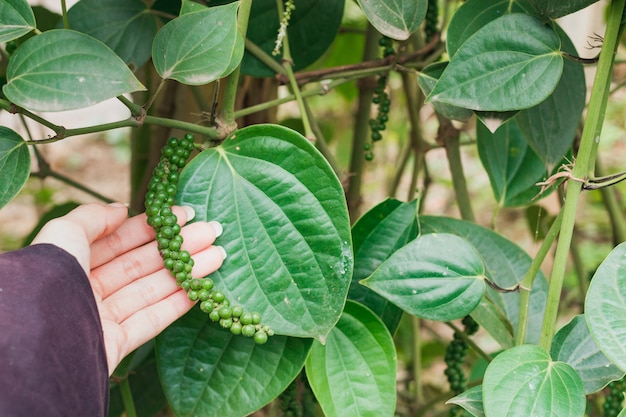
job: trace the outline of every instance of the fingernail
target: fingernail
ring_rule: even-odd
[[[123,207],[128,208],[129,206],[129,204],[120,202],[114,202],[107,204],[112,207]]]
[[[215,246],[221,250],[223,257],[223,259],[226,259],[227,255],[226,251],[225,250],[222,246]]]
[[[222,227],[221,223],[220,223],[216,221],[210,221],[209,224],[213,227],[215,232],[216,238],[222,235],[223,231],[223,227]]]
[[[182,206],[183,210],[186,212],[187,216],[187,222],[191,221],[195,216],[195,211],[192,207],[188,206]]]

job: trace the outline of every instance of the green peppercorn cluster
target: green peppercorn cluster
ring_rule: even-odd
[[[456,330],[453,336],[453,339],[447,347],[444,360],[445,360],[447,367],[444,372],[447,377],[451,391],[458,395],[467,389],[467,379],[462,367],[465,358],[468,350],[468,345],[466,340],[467,336],[474,334],[478,331],[479,325],[469,316],[467,316],[461,321],[464,326],[463,335]],[[450,412],[450,416],[458,416],[462,409],[455,407]]]
[[[607,387],[608,391],[603,404],[603,417],[617,417],[622,409],[622,404],[624,400],[624,391],[626,388],[626,379],[622,378],[624,379],[610,382]]]
[[[439,16],[438,9],[438,0],[428,0],[427,9],[425,18],[424,23],[424,31],[426,43],[430,41],[438,31],[438,20]]]
[[[210,278],[193,278],[191,274],[194,262],[189,252],[181,248],[183,241],[176,215],[172,211],[178,188],[180,173],[194,147],[193,135],[187,134],[181,139],[171,137],[161,151],[161,157],[152,174],[145,200],[147,222],[155,231],[158,248],[165,267],[176,280],[178,286],[185,290],[190,300],[200,302],[200,309],[209,315],[211,320],[230,330],[232,334],[252,337],[256,343],[263,344],[274,333],[269,327],[261,324],[261,315],[257,312],[245,312],[241,306],[231,304],[222,291],[214,289],[214,281]]]
[[[387,92],[388,74],[383,74],[378,77],[372,100],[373,104],[377,105],[377,114],[376,118],[370,119],[369,124],[371,133],[370,135],[371,143],[364,143],[365,159],[369,161],[373,160],[374,156],[372,149],[373,143],[381,140],[382,136],[381,132],[385,130],[388,119],[388,115],[390,108],[391,101]],[[393,46],[393,40],[384,36],[379,39],[379,44],[383,49],[383,57],[387,57],[396,54],[395,50]]]

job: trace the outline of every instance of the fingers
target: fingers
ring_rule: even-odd
[[[130,317],[118,327],[109,321],[103,327],[106,336],[107,328],[112,332],[122,331],[117,340],[107,340],[105,336],[105,347],[107,351],[107,356],[109,364],[109,373],[113,371],[122,358],[156,336],[177,319],[181,317],[190,310],[194,303],[189,300],[184,290],[180,289],[159,302],[137,312]]]
[[[143,317],[141,311],[145,309],[151,309],[155,306],[159,305],[175,293],[180,291],[175,280],[166,269],[162,269],[152,274],[137,280],[115,292],[102,301],[103,310],[106,314],[106,318],[126,326],[132,326],[138,323],[131,318],[138,313]],[[193,277],[203,277],[215,271],[221,266],[224,259],[224,254],[221,248],[216,246],[212,246],[195,254],[195,262],[192,272]],[[173,311],[177,313],[182,310],[171,310],[164,316],[159,318],[158,322],[169,322],[164,326],[168,326]],[[183,312],[187,310],[192,303],[188,300],[182,304],[186,307]],[[164,330],[157,327],[152,326],[153,320],[146,329]],[[161,314],[161,310],[156,310],[157,314]],[[172,321],[178,317],[172,317]]]
[[[110,261],[118,256],[147,243],[154,240],[154,232],[151,226],[146,223],[146,213],[126,219],[116,230],[93,243],[92,247],[91,268],[96,268]],[[192,220],[195,214],[191,207],[173,207],[172,209],[178,220],[178,222],[181,226]]]
[[[156,242],[153,241],[142,246],[137,247],[120,255],[109,262],[91,270],[90,278],[95,294],[104,299],[125,286],[136,280],[159,271],[170,274],[163,266],[163,260],[158,251]],[[181,233],[184,241],[183,249],[187,250],[196,261],[196,254],[210,247],[221,230],[221,226],[216,223],[197,222],[182,228]],[[223,249],[216,247],[221,254]]]

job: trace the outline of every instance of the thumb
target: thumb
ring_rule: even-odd
[[[34,239],[32,244],[43,243],[53,244],[67,251],[77,259],[87,274],[89,274],[90,256],[90,245],[100,237],[108,235],[118,228],[127,217],[128,211],[124,205],[117,203],[106,205],[90,203],[78,207],[66,215],[48,222]]]

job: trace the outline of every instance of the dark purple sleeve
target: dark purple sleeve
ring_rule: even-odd
[[[0,416],[22,417],[45,416],[83,416],[98,417],[107,415],[108,399],[108,371],[101,324],[95,300],[85,273],[72,255],[53,245],[41,244],[27,247],[17,251],[0,254]]]

